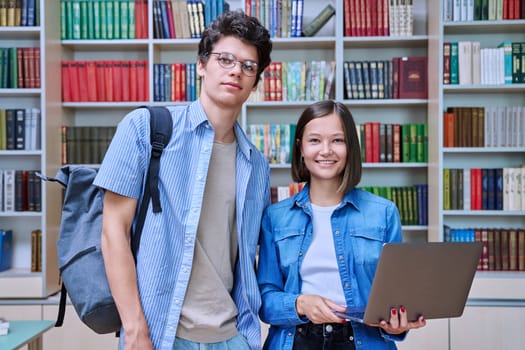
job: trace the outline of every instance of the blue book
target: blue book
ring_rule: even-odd
[[[2,271],[10,269],[12,264],[13,245],[12,240],[12,230],[0,230],[0,271]]]

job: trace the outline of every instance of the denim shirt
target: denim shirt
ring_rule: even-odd
[[[296,299],[301,294],[301,284],[300,267],[312,239],[312,211],[309,195],[309,186],[305,186],[301,192],[292,197],[269,206],[263,215],[258,272],[258,282],[262,297],[261,320],[271,326],[263,349],[282,350],[292,349],[296,326],[308,322],[307,318],[298,316],[295,306]],[[342,202],[332,214],[331,222],[338,267],[344,293],[348,308],[364,309],[366,305],[383,244],[387,242],[400,242],[402,238],[399,214],[395,205],[390,201],[359,189],[353,189],[346,194]],[[353,322],[355,345],[357,350],[396,349],[394,340],[402,340],[407,333],[397,336],[387,334],[379,328]]]
[[[156,350],[172,350],[181,311],[192,268],[194,247],[206,181],[208,169],[215,132],[198,100],[185,106],[169,107],[173,121],[173,135],[162,155],[159,174],[159,187],[162,212],[153,214],[150,204],[146,217],[137,258],[137,279],[141,303],[149,328],[151,339]],[[261,337],[258,313],[260,306],[260,296],[254,268],[263,209],[270,203],[269,167],[265,158],[249,141],[237,122],[234,127],[237,141],[236,170],[236,220],[238,231],[238,257],[235,270],[232,297],[238,309],[237,322],[238,331],[247,339],[252,349],[261,349]],[[145,109],[136,109],[128,114],[120,123],[95,180],[96,185],[127,197],[141,198],[146,172],[151,152],[149,116]],[[123,344],[124,332],[121,332],[120,348]]]

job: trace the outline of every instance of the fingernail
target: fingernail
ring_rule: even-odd
[[[400,307],[400,312],[403,313],[407,312],[406,311],[405,307],[403,306]]]
[[[397,310],[396,309],[392,309],[391,312],[391,314],[395,316],[397,314]]]
[[[346,319],[342,319],[341,323],[344,324],[346,324],[347,320]]]

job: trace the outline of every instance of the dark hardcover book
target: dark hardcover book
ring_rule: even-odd
[[[391,87],[392,95],[391,99],[399,99],[399,70],[401,57],[394,57],[392,60],[392,83]]]
[[[443,44],[443,84],[447,85],[451,83],[450,78],[450,53],[451,47],[450,42],[446,42],[444,43]]]
[[[16,148],[16,110],[14,109],[6,109],[5,112],[5,119],[6,123],[5,127],[6,133],[6,149],[9,150],[15,150]]]
[[[459,84],[459,61],[458,54],[459,50],[458,46],[458,42],[450,42],[450,84]]]
[[[373,99],[377,99],[379,95],[378,86],[378,72],[377,61],[370,61],[369,64],[369,70],[370,86],[371,98]]]
[[[351,83],[350,78],[349,61],[345,61],[343,64],[344,83],[345,91],[345,98],[347,99],[351,99],[353,98],[352,91],[352,87]]]
[[[330,3],[303,29],[303,36],[308,37],[314,36],[335,14],[335,9]]]
[[[385,161],[388,162],[392,162],[393,160],[393,125],[389,123],[390,124],[386,124],[385,137],[385,155],[386,157]]]
[[[494,176],[495,190],[495,210],[503,210],[503,168],[495,168]]]
[[[28,211],[27,200],[27,190],[28,186],[27,184],[28,176],[26,170],[16,170],[15,173],[15,199],[14,203],[15,207],[15,211]]]
[[[371,62],[367,61],[362,61],[361,64],[362,70],[361,68],[362,74],[364,91],[365,97],[363,98],[367,99],[371,99],[372,97],[371,84],[370,71],[369,67]]]
[[[377,86],[378,94],[377,98],[381,99],[385,99],[385,66],[384,61],[377,61]]]
[[[25,118],[25,110],[23,109],[16,109],[15,112],[15,150],[24,150],[25,148],[25,141],[26,143],[25,136],[26,127]]]
[[[406,98],[412,98],[425,99],[428,97],[427,70],[427,57],[402,57],[399,63],[399,98],[403,99]]]
[[[517,230],[518,248],[518,270],[521,271],[525,271],[525,229],[519,229]]]

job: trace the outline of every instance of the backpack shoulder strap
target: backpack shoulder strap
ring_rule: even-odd
[[[166,107],[158,106],[144,106],[140,108],[148,108],[150,115],[150,129],[152,150],[144,192],[140,207],[138,214],[137,221],[131,244],[132,251],[135,258],[140,244],[140,239],[150,199],[152,200],[153,212],[157,213],[162,211],[158,186],[158,181],[160,165],[160,158],[164,149],[171,139],[173,124],[171,113]]]

